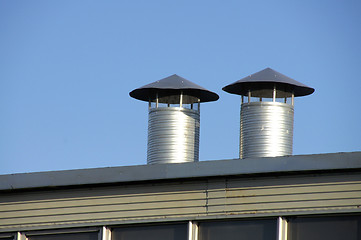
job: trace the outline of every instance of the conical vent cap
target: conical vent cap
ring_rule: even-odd
[[[139,100],[146,101],[152,100],[156,98],[157,93],[163,96],[170,95],[180,94],[181,90],[185,96],[186,95],[192,96],[200,99],[200,102],[207,102],[219,100],[219,96],[215,93],[208,90],[186,79],[175,74],[170,76],[136,89],[130,92],[129,95],[134,98]]]
[[[294,96],[305,96],[313,93],[314,89],[303,84],[276,71],[270,68],[265,69],[241,79],[237,81],[222,88],[226,92],[234,94],[242,95],[246,96],[249,90],[253,91],[254,90],[273,89],[276,85],[277,90],[281,90],[285,92],[294,93]],[[263,97],[261,96],[255,96],[258,97]]]

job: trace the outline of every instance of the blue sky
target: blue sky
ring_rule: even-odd
[[[294,154],[309,154],[361,151],[361,93],[361,1],[309,1],[157,1],[111,1],[72,0],[52,1],[18,1],[2,0],[0,7],[0,174],[146,164],[147,141],[147,104],[129,97],[131,90],[173,74],[177,74],[219,94],[220,98],[217,102],[205,103],[201,108],[200,161],[238,158],[240,97],[223,92],[221,88],[248,75],[269,67],[316,89],[313,95],[295,99]]]

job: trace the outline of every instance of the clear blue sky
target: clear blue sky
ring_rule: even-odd
[[[239,131],[239,97],[223,92],[220,88],[268,66],[317,90],[313,95],[296,99],[294,134],[294,154],[310,154],[361,151],[361,1],[331,1],[327,0],[279,1],[150,1],[146,0],[120,1],[63,0],[59,1],[19,1],[1,0],[0,5],[0,174],[145,164],[147,143],[147,103],[130,98],[128,94],[131,90],[175,73],[221,95],[219,101],[202,104],[201,111],[200,160],[232,159],[238,157]]]

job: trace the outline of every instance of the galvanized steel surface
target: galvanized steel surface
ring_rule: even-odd
[[[240,158],[263,157],[270,157],[290,155],[292,154],[293,140],[293,132],[294,110],[293,106],[288,104],[277,102],[252,102],[250,103],[244,103],[241,105],[240,142]]]
[[[161,163],[178,163],[199,161],[199,140],[200,118],[200,114],[198,111],[179,107],[167,107],[165,108],[154,108],[149,110],[148,131],[148,141],[147,162],[148,164]]]

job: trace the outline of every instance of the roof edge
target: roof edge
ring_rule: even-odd
[[[57,171],[0,175],[0,191],[6,191],[26,189],[77,186],[86,185],[107,184],[123,182],[133,182],[157,180],[179,179],[223,176],[273,173],[292,172],[319,171],[329,171],[351,169],[361,169],[361,152],[351,152],[345,153],[336,153],[305,155],[299,155],[279,157],[265,158],[234,159],[226,160],[203,161],[192,163],[164,164],[145,165],[88,169]]]

